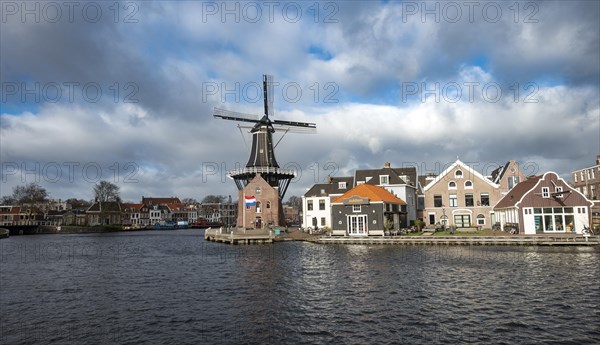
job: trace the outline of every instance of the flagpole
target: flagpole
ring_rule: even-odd
[[[245,220],[246,222],[246,217],[245,213],[246,208],[245,191],[243,191],[243,199],[242,197],[243,203],[243,229],[245,233],[246,226],[244,225],[246,225]]]

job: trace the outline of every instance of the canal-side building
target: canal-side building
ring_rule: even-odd
[[[592,202],[576,189],[571,186],[555,172],[547,172],[543,175],[532,177],[518,184],[502,198],[494,208],[498,220],[503,228],[505,223],[518,223],[520,233],[525,234],[568,233],[572,232],[582,233],[582,228],[590,226],[590,215]]]
[[[493,206],[500,200],[500,186],[484,176],[460,160],[456,160],[453,164],[427,184],[423,189],[425,197],[425,207],[424,216],[426,225],[453,225],[460,228],[476,227],[491,228],[496,221]]]
[[[577,189],[590,200],[594,203],[591,210],[592,214],[591,226],[595,229],[600,231],[600,155],[597,155],[595,165],[585,168],[576,170],[572,172],[572,179],[571,183],[573,187]]]
[[[89,226],[102,225],[120,225],[122,222],[122,214],[121,205],[119,202],[111,201],[104,202],[95,202],[86,210],[87,223]]]
[[[331,217],[331,200],[343,194],[353,188],[354,177],[334,177],[328,176],[326,183],[314,184],[302,197],[302,227],[307,229],[328,228],[332,228]]]
[[[333,200],[331,205],[332,213],[332,235],[353,236],[383,236],[386,230],[398,230],[406,220],[406,212],[401,211],[401,207],[407,204],[404,201],[394,195],[387,190],[381,187],[367,184],[360,184]]]
[[[241,201],[238,204],[238,226],[247,229],[261,229],[269,226],[276,225],[274,226],[285,224],[285,219],[283,219],[283,213],[281,209],[281,201],[278,188],[272,186],[258,173],[239,191],[239,197]]]
[[[417,171],[415,167],[397,168],[393,168],[390,162],[385,162],[383,168],[375,169],[366,169],[356,170],[355,175],[356,185],[364,184],[375,185],[384,188],[397,197],[407,203],[403,206],[406,217],[401,225],[405,228],[413,224],[417,217]]]

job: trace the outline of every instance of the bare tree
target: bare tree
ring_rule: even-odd
[[[31,183],[24,186],[17,186],[13,189],[12,200],[5,200],[8,201],[12,201],[18,204],[29,204],[43,202],[48,200],[48,194],[45,188],[42,187],[36,183]]]
[[[226,199],[226,197],[222,195],[207,195],[202,199],[202,203],[225,203]]]
[[[295,207],[298,209],[301,209],[302,205],[302,201],[301,197],[295,196],[290,196],[287,202],[287,205]]]
[[[197,204],[197,200],[193,198],[185,198],[181,200],[183,204],[190,205]]]
[[[95,197],[96,201],[102,202],[113,201],[120,202],[121,200],[119,193],[119,186],[107,181],[103,180],[96,184],[94,188]]]

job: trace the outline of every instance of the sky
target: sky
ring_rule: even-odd
[[[236,184],[227,177],[227,171],[246,164],[249,154],[250,135],[235,122],[216,119],[212,116],[215,107],[251,114],[262,114],[262,74],[274,77],[274,119],[317,123],[316,133],[288,133],[274,150],[280,166],[298,171],[285,196],[301,195],[315,183],[322,183],[327,176],[348,176],[358,169],[382,167],[387,160],[395,167],[416,166],[420,174],[439,173],[458,158],[484,174],[514,158],[527,176],[553,170],[568,178],[571,171],[593,165],[600,150],[600,1],[455,2],[347,1],[296,2],[128,1],[23,2],[2,1],[0,11],[0,121],[1,195],[10,195],[15,186],[37,181],[53,198],[93,199],[93,186],[103,179],[119,185],[124,201],[139,201],[142,196],[193,198],[200,200],[208,194],[230,195],[237,200]]]

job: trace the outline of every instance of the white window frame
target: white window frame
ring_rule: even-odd
[[[451,194],[447,197],[449,197],[449,207],[458,207],[458,195],[456,194]],[[454,203],[452,202],[453,200],[454,202]]]
[[[455,178],[463,178],[464,176],[464,172],[463,174],[462,170],[459,170],[455,171]]]
[[[542,187],[542,197],[545,198],[549,198],[550,196],[550,192],[549,187]]]
[[[361,212],[361,205],[352,205],[352,210],[354,213]]]
[[[470,180],[466,180],[464,184],[464,188],[467,189],[473,189],[473,182]],[[469,186],[467,186],[467,182],[468,183],[472,184]]]
[[[338,188],[341,189],[346,189],[347,187],[346,182],[338,182]]]
[[[456,190],[457,188],[457,183],[455,181],[452,181],[448,182],[448,189],[451,190]],[[454,186],[451,186],[451,184],[454,184]]]
[[[379,178],[380,185],[388,185],[389,183],[389,175],[380,175]]]
[[[563,192],[563,190],[562,186],[556,186],[555,189],[555,193],[561,192]],[[555,196],[562,199],[563,195],[562,193],[560,194],[556,194]]]

